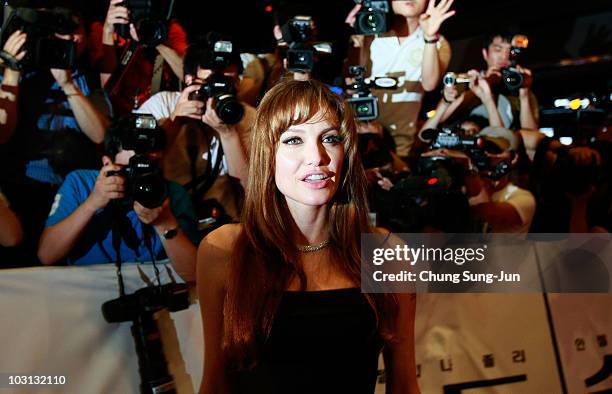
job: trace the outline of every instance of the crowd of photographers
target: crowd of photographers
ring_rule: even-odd
[[[5,10],[0,57],[3,68],[0,93],[0,250],[4,267],[43,264],[87,264],[153,260],[168,256],[179,274],[187,281],[194,280],[196,246],[202,236],[216,226],[239,219],[242,192],[248,176],[249,137],[256,105],[267,89],[283,78],[317,79],[318,63],[331,52],[332,44],[317,41],[317,27],[312,17],[296,15],[274,27],[272,32],[278,44],[275,53],[255,56],[241,53],[227,36],[210,32],[189,43],[184,30],[167,9],[154,9],[146,2],[111,0],[105,20],[86,26],[77,13],[63,7],[43,8],[34,2]],[[581,131],[570,147],[539,133],[539,105],[532,89],[532,72],[520,64],[520,53],[527,45],[527,37],[497,32],[486,38],[482,50],[485,69],[459,73],[446,72],[451,56],[450,44],[439,32],[445,21],[454,16],[453,0],[363,1],[348,14],[345,22],[354,28],[341,86],[329,86],[351,104],[357,120],[361,155],[370,183],[370,207],[376,224],[397,232],[570,232],[611,231],[609,143],[602,133]],[[441,100],[425,122],[418,119],[425,93],[440,89]]]

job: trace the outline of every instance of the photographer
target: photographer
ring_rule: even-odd
[[[3,191],[12,203],[12,207],[22,221],[26,240],[34,245],[23,245],[23,256],[17,258],[21,264],[31,264],[35,259],[35,245],[57,189],[68,172],[78,168],[90,168],[97,160],[95,145],[103,141],[108,119],[94,103],[100,101],[93,98],[94,94],[86,78],[77,65],[86,45],[81,20],[71,11],[64,9],[43,9],[22,7],[14,10],[8,17],[3,29],[4,73],[0,78],[2,83],[0,99],[0,142],[0,165],[2,169]]]
[[[216,63],[226,55],[215,55],[214,43],[200,42],[191,45],[187,50],[184,61],[184,80],[187,87],[181,92],[161,92],[153,96],[135,112],[152,114],[169,130],[168,147],[164,161],[164,172],[167,178],[183,184],[190,183],[208,172],[214,182],[202,197],[219,201],[229,216],[237,219],[239,212],[239,203],[240,187],[236,188],[236,179],[243,187],[246,183],[248,171],[248,158],[250,131],[255,111],[249,104],[241,103],[245,115],[236,124],[230,124],[223,122],[215,110],[214,99],[196,94],[213,74],[215,78],[222,76],[235,87],[237,83],[240,70],[240,60],[235,50],[227,54],[224,66]],[[222,152],[221,161],[216,174],[214,170],[220,152]]]
[[[510,174],[512,167],[516,165],[519,140],[511,131],[501,128],[487,127],[477,135],[485,138],[485,157],[479,159],[480,163],[476,164],[472,157],[461,151],[446,149],[438,149],[424,153],[422,157],[432,157],[436,156],[449,157],[462,164],[467,173],[464,181],[471,208],[472,221],[482,224],[482,232],[513,233],[528,233],[535,211],[536,206],[534,197],[529,191],[519,188],[510,181]]]
[[[120,175],[135,156],[136,151],[122,149],[129,139],[129,133],[135,131],[126,128],[124,120],[120,120],[109,127],[105,141],[105,149],[108,156],[104,156],[101,170],[78,170],[70,173],[57,194],[40,241],[38,252],[41,262],[46,265],[55,264],[64,259],[71,265],[111,263],[118,259],[125,261],[148,261],[165,253],[181,277],[188,282],[195,279],[195,218],[189,197],[180,185],[166,181],[168,196],[157,207],[147,208],[140,201],[122,200],[129,195],[125,177]],[[160,158],[160,150],[147,152],[146,158]],[[115,237],[121,237],[119,248],[115,251]]]
[[[177,89],[183,76],[182,59],[188,46],[186,32],[176,19],[156,21],[159,31],[152,37],[139,37],[138,29],[135,25],[134,12],[129,9],[130,0],[111,0],[104,23],[94,22],[91,27],[91,39],[93,43],[92,60],[95,67],[100,73],[102,87],[106,86],[113,73],[117,72],[121,75],[115,75],[110,87],[110,97],[116,115],[123,115],[136,108],[158,91]],[[117,71],[120,67],[121,58],[131,49],[134,51],[124,69]],[[129,37],[122,37],[117,32],[118,26],[129,31]],[[150,13],[157,14],[160,10],[149,9]]]
[[[502,74],[512,66],[516,59],[511,59],[511,52],[517,50],[512,46],[513,39],[518,36],[502,32],[497,32],[490,35],[485,39],[482,51],[483,57],[487,65],[487,69],[481,73],[487,80],[497,98],[497,105],[503,121],[503,126],[514,130],[523,129],[533,130],[538,129],[539,117],[538,102],[531,89],[533,78],[530,70],[518,64],[514,65],[514,71],[521,75],[522,81],[518,89],[509,89],[502,81]],[[443,120],[456,113],[459,117],[469,113],[487,116],[488,109],[483,108],[481,98],[471,91],[467,91],[459,96],[451,105]]]
[[[347,64],[364,64],[371,73],[370,77],[390,77],[398,79],[398,85],[393,91],[383,90],[377,92],[380,103],[380,122],[385,128],[389,129],[396,143],[397,154],[401,157],[407,157],[417,134],[417,120],[423,96],[425,92],[434,90],[438,85],[451,57],[451,51],[448,42],[438,34],[444,21],[454,15],[456,11],[450,11],[453,0],[441,0],[436,6],[436,1],[418,0],[410,2],[396,1],[391,2],[393,14],[389,31],[374,38],[370,36],[353,36],[353,47],[349,52]],[[357,5],[347,17],[346,23],[353,26],[361,5]],[[422,54],[422,58],[415,62],[413,54]]]
[[[536,195],[539,209],[534,220],[534,232],[567,232],[576,233],[599,232],[609,232],[612,228],[610,201],[611,192],[610,183],[610,159],[611,145],[609,141],[597,140],[589,144],[568,146],[563,146],[557,139],[545,138],[540,144],[535,154],[532,181],[532,189]]]

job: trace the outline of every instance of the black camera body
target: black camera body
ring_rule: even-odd
[[[383,33],[387,31],[387,23],[386,19],[389,11],[389,4],[387,0],[356,0],[356,3],[362,5],[362,7],[357,14],[354,26],[355,32],[356,34],[365,35],[375,35]]]
[[[310,16],[295,16],[282,26],[281,29],[283,39],[289,46],[286,54],[287,62],[287,69],[292,72],[310,72],[314,68],[315,56],[315,50],[312,45],[313,38],[312,19]]]
[[[314,32],[312,28],[313,24],[311,16],[296,16],[284,24],[281,28],[282,36],[283,40],[288,46],[285,56],[287,60],[287,70],[291,72],[298,72],[305,73],[312,72],[314,68],[317,54],[320,53],[328,54],[332,52],[332,47],[330,43],[322,42],[315,42]]]
[[[168,191],[167,184],[161,170],[157,164],[143,155],[135,155],[130,158],[128,165],[117,171],[107,171],[107,176],[124,176],[126,180],[125,204],[130,204],[134,201],[138,202],[145,207],[151,209],[160,207],[168,196]]]
[[[287,69],[292,72],[309,72],[313,70],[315,61],[315,51],[309,46],[305,44],[298,44],[288,49],[287,54]]]
[[[139,314],[146,313],[154,313],[163,309],[167,309],[171,312],[186,310],[189,306],[189,290],[187,284],[168,283],[163,285],[146,287],[140,289],[131,294],[105,302],[102,306],[102,313],[105,319],[108,323],[112,323],[132,321],[137,318]]]
[[[155,208],[161,206],[168,195],[167,184],[157,163],[149,159],[146,154],[150,152],[163,150],[165,146],[165,136],[163,130],[158,127],[155,118],[149,114],[130,114],[120,120],[121,130],[119,145],[124,150],[132,150],[137,153],[129,159],[129,164],[118,171],[108,171],[106,176],[124,176],[126,180],[126,197],[123,203],[130,204],[135,200],[147,208]]]
[[[506,89],[510,92],[515,92],[519,90],[523,86],[524,82],[524,78],[521,72],[520,73],[516,67],[506,67],[501,70],[502,82]]]
[[[309,42],[313,40],[312,19],[310,16],[296,16],[291,19],[281,27],[282,36],[284,41],[288,43],[305,43]]]
[[[522,53],[527,49],[529,41],[527,36],[521,35],[515,35],[511,41],[510,57],[511,65],[502,69],[501,72],[502,83],[508,94],[516,95],[521,87],[523,87],[524,81],[525,80],[523,75],[517,68]]]
[[[57,38],[55,34],[67,35],[72,33],[78,28],[79,24],[77,17],[68,10],[63,8],[45,9],[39,9],[20,7],[13,10],[2,27],[1,41],[3,46],[12,33],[19,29],[27,34],[27,39],[23,48],[26,52],[25,58],[13,66],[19,70],[48,69],[52,68],[63,69],[71,69],[75,67],[77,58],[75,42]]]
[[[169,2],[162,0],[124,0],[120,5],[128,8],[130,15],[130,22],[134,24],[140,42],[143,46],[150,47],[154,47],[166,41],[168,36],[168,25],[174,2]],[[118,34],[126,39],[130,39],[129,24],[116,24],[115,28]]]
[[[371,89],[373,84],[365,81],[365,74],[366,70],[364,66],[357,65],[359,66],[350,66],[349,71],[350,75],[354,77],[355,82],[346,86],[346,89],[352,92],[351,96],[346,100],[351,106],[355,115],[355,118],[360,121],[367,121],[377,119],[379,115],[378,106],[378,98],[372,95]]]
[[[427,129],[422,131],[418,136],[423,140],[429,143],[430,150],[437,149],[451,149],[465,152],[470,158],[474,164],[479,170],[483,170],[489,168],[490,164],[490,159],[486,152],[486,140],[482,137],[464,137],[460,131],[447,128],[442,128],[441,130],[433,129]],[[425,161],[430,160],[427,158],[421,158]]]
[[[200,88],[190,93],[188,99],[194,101],[200,101],[205,103],[209,98],[213,98],[213,107],[217,115],[224,123],[232,125],[240,122],[244,115],[244,108],[236,96],[236,90],[232,78],[224,75],[224,71],[231,63],[230,57],[233,50],[232,42],[219,40],[214,43],[212,47],[212,73],[200,86]]]
[[[188,99],[206,103],[209,98],[213,98],[213,107],[217,115],[224,123],[232,125],[240,122],[244,115],[244,107],[236,97],[234,85],[232,79],[221,74],[213,72],[200,86],[200,88],[190,93]]]
[[[162,285],[142,288],[129,295],[124,295],[118,298],[105,302],[102,306],[102,313],[107,323],[132,322],[131,330],[138,359],[141,382],[140,393],[176,393],[175,385],[172,377],[168,370],[166,359],[164,355],[159,328],[153,314],[163,309],[173,312],[187,309],[189,305],[189,292],[186,284],[169,283]]]

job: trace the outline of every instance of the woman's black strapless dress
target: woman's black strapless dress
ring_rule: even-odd
[[[290,394],[295,393],[373,393],[376,383],[378,358],[382,345],[376,326],[375,314],[364,296],[358,288],[322,291],[302,292],[285,292],[276,314],[270,336],[266,342],[260,344],[259,359],[255,368],[247,371],[238,371],[232,376],[233,385],[238,393]]]

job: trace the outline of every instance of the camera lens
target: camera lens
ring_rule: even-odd
[[[503,69],[502,72],[502,77],[504,85],[510,90],[516,90],[520,88],[523,84],[523,77],[521,73],[513,69]]]
[[[357,110],[358,114],[367,114],[370,110],[369,106],[366,104],[362,104],[357,107]]]
[[[377,12],[366,12],[359,20],[359,30],[363,32],[377,33],[383,31],[383,27],[385,22],[385,15]]]
[[[132,191],[134,200],[138,202],[145,207],[151,209],[159,207],[162,205],[167,196],[167,187],[166,183],[160,174],[155,172],[138,176],[134,181],[132,188]]]
[[[224,123],[232,125],[239,123],[242,119],[244,115],[244,108],[241,103],[237,100],[235,96],[227,94],[216,98],[215,111],[219,117]]]

